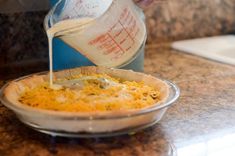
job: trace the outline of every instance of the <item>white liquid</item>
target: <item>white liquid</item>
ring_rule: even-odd
[[[78,32],[83,30],[87,25],[88,24],[94,19],[90,18],[81,18],[83,19],[69,20],[65,20],[57,23],[51,28],[47,30],[48,43],[49,47],[49,68],[50,72],[49,73],[49,77],[50,87],[54,89],[62,88],[60,86],[53,84],[53,57],[52,42],[54,37],[58,36],[74,31]]]

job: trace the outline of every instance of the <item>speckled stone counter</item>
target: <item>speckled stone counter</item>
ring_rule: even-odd
[[[161,121],[153,127],[130,136],[126,135],[117,137],[102,139],[75,139],[57,138],[36,132],[26,127],[17,120],[13,113],[0,104],[0,156],[81,156],[164,156],[168,155],[189,156],[233,156],[235,152],[235,67],[214,62],[205,59],[171,50],[168,45],[152,45],[147,47],[145,67],[146,73],[150,73],[173,81],[181,88],[181,97],[167,112]]]

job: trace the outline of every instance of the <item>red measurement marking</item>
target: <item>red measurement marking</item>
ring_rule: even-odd
[[[138,32],[139,34],[140,29],[138,27],[134,35],[135,36],[137,36]]]
[[[133,24],[133,20],[135,20],[133,16],[131,16],[129,21],[127,25],[129,25],[127,26],[131,25],[132,22]]]
[[[121,22],[119,19],[119,22],[123,28],[124,30],[132,40],[134,42],[135,42],[134,39],[127,30]]]
[[[103,49],[107,49],[113,46],[110,42],[105,42],[107,43],[104,43],[99,46],[98,47],[98,48]]]
[[[78,10],[77,12],[76,8],[73,8],[72,11],[77,15],[79,15]]]
[[[118,22],[116,23],[110,28],[108,32],[110,32],[117,26]]]
[[[98,43],[102,41],[104,41],[104,40],[106,36],[107,35],[102,35],[98,36],[98,37],[94,39],[89,42],[89,45],[93,45]]]
[[[126,38],[124,38],[118,43],[123,44],[126,40]]]
[[[131,45],[130,47],[126,48],[126,52],[127,51],[131,49]]]
[[[117,50],[119,50],[119,48],[115,46],[116,47],[112,47],[107,50],[104,54],[116,53],[114,52]]]
[[[115,53],[117,54],[113,57],[110,59],[114,61],[122,57],[124,53],[123,52],[119,53],[119,51]]]
[[[124,18],[124,17],[127,13],[128,12],[128,8],[124,8],[122,14],[121,12],[120,18]]]
[[[130,12],[129,10],[128,12],[125,19],[123,20],[126,21],[127,21],[129,17],[133,18],[133,17]]]
[[[115,34],[114,38],[116,38],[120,36],[123,31],[123,29],[122,29],[117,33]]]
[[[119,48],[123,53],[124,51],[122,48],[115,40],[108,32],[107,34],[112,40],[116,45],[118,48],[119,46]]]

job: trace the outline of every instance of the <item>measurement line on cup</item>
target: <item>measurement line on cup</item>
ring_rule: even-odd
[[[123,29],[128,35],[132,40],[134,42],[136,41],[134,39],[124,26],[121,22],[119,19],[119,21],[120,25],[124,28]]]
[[[116,45],[124,54],[125,51],[124,50],[116,41],[112,36],[112,34],[111,36],[108,32],[107,34]]]

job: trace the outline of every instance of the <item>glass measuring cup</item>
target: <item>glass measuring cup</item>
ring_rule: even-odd
[[[144,22],[141,15],[142,11],[137,8],[134,3],[130,0],[64,0],[60,0],[51,10],[46,17],[44,23],[46,31],[62,21],[77,20],[87,18],[92,19],[84,25],[74,28],[65,29],[57,35],[60,38],[69,45],[81,53],[88,58],[97,65],[112,67],[119,67],[129,63],[139,54],[140,50],[145,43],[146,37],[146,30]]]

